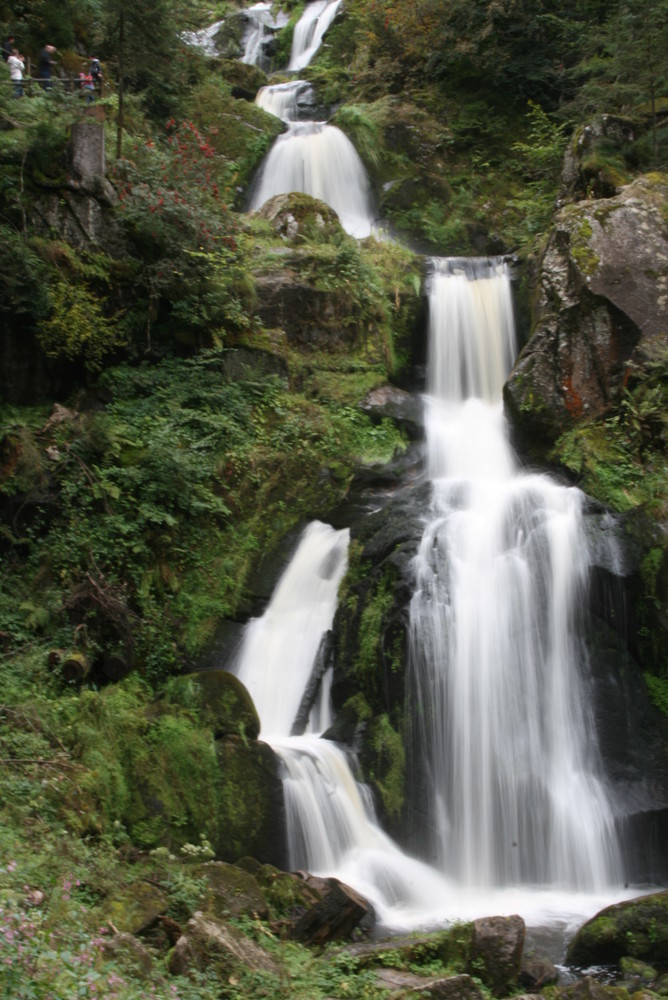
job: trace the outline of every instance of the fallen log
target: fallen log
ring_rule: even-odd
[[[77,684],[83,682],[90,670],[90,665],[87,657],[83,652],[76,650],[65,654],[60,665],[61,676],[66,683],[72,683]]]

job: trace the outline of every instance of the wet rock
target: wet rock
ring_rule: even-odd
[[[549,960],[530,954],[523,954],[518,981],[520,985],[526,989],[529,994],[539,993],[547,986],[554,985],[558,980],[558,973],[556,968]]]
[[[376,421],[386,418],[391,419],[404,428],[411,437],[417,438],[423,435],[423,407],[420,397],[391,385],[383,385],[369,392],[360,405],[362,410],[368,413]]]
[[[497,916],[474,920],[470,967],[492,990],[496,996],[505,996],[515,988],[519,978],[525,935],[525,925],[523,919],[517,915],[506,917]]]
[[[567,962],[573,966],[587,967],[597,965],[618,964],[625,955],[648,963],[665,964],[668,953],[668,890],[619,903],[604,909],[579,929],[568,949]]]
[[[290,936],[303,944],[321,946],[331,941],[348,938],[355,929],[368,914],[370,909],[367,901],[350,887],[334,878],[321,879],[311,875],[304,875],[305,881],[320,897],[293,925]]]

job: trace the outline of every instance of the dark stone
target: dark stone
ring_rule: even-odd
[[[331,941],[349,937],[369,912],[369,905],[364,898],[352,889],[335,878],[317,879],[313,876],[306,876],[310,883],[315,882],[315,887],[321,894],[320,900],[312,906],[295,922],[290,936],[301,943],[321,946]]]
[[[547,959],[531,954],[523,954],[518,980],[519,984],[531,994],[539,993],[547,986],[554,985],[558,980],[558,973],[556,967]]]
[[[288,855],[285,835],[285,813],[279,758],[266,743],[249,741],[238,737],[229,737],[216,743],[220,772],[220,783],[218,791],[217,834],[215,852],[218,859],[233,863],[238,858],[249,854],[264,862],[284,868],[288,866]]]
[[[360,405],[361,409],[368,413],[374,420],[379,421],[385,418],[391,419],[404,428],[409,436],[413,438],[421,438],[424,430],[423,407],[420,397],[391,385],[386,385],[377,388],[368,393]]]
[[[519,979],[525,935],[525,925],[523,919],[517,915],[506,917],[498,916],[474,920],[470,962],[471,971],[475,971],[496,996],[506,996],[516,987]]]

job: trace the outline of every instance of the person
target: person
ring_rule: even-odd
[[[102,68],[99,59],[96,57],[92,57],[89,72],[95,88],[99,89],[101,92],[103,75]]]
[[[8,62],[9,58],[12,54],[13,50],[15,46],[15,39],[13,34],[9,34],[5,40],[2,45],[2,57],[5,62]]]
[[[50,44],[46,44],[42,49],[39,55],[37,75],[43,89],[47,90],[51,89],[52,68],[55,62],[54,55],[56,48]]]
[[[86,99],[86,103],[89,104],[94,100],[94,94],[95,88],[93,78],[89,71],[87,73],[85,63],[79,75],[80,87],[84,91]]]
[[[15,47],[7,60],[10,74],[10,79],[13,84],[13,93],[15,97],[23,97],[23,88],[22,83],[25,58],[19,52]]]

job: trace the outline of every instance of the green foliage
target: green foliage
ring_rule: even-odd
[[[668,717],[668,677],[660,677],[646,672],[644,676],[648,691],[653,702],[656,706],[664,715]]]
[[[525,251],[529,250],[546,230],[555,204],[566,142],[564,126],[555,122],[537,103],[529,101],[527,136],[525,140],[515,142],[512,147],[514,152],[519,155],[523,173],[523,186],[511,203],[518,214],[516,237],[519,247]]]

